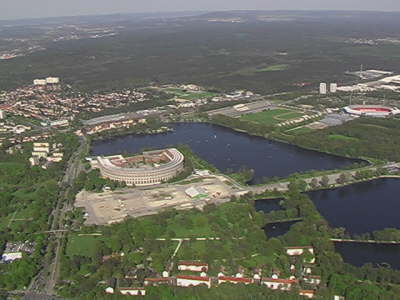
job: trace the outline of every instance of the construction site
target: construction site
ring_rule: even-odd
[[[205,205],[213,203],[217,204],[226,202],[230,200],[231,196],[239,196],[248,192],[228,181],[224,176],[216,175],[210,175],[203,177],[197,175],[193,175],[186,180],[176,184],[166,184],[149,187],[142,187],[130,188],[114,191],[106,191],[101,193],[89,192],[84,190],[79,193],[76,198],[75,206],[84,208],[85,212],[85,224],[105,225],[123,221],[126,217],[138,217],[148,215],[156,214],[163,210],[174,208],[180,210],[195,208],[202,209]]]

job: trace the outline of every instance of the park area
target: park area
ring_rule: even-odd
[[[304,113],[295,111],[294,110],[284,109],[273,109],[251,114],[247,114],[241,117],[242,120],[251,121],[257,123],[259,123],[265,125],[273,125],[293,119],[301,117],[305,114]]]
[[[188,91],[177,88],[168,88],[164,91],[178,98],[188,100],[201,99],[210,98],[218,95],[217,93],[206,91]]]

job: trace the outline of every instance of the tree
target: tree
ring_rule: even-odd
[[[312,189],[317,189],[319,185],[319,183],[317,179],[318,178],[313,178],[310,183],[311,190]]]
[[[321,179],[320,183],[322,187],[328,187],[329,185],[329,177],[325,175],[321,178]]]
[[[346,183],[348,179],[345,173],[341,173],[339,177],[336,180],[337,184],[338,184],[342,185]]]

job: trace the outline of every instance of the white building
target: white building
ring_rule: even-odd
[[[37,86],[45,86],[47,84],[46,79],[35,79],[33,82],[34,85]]]
[[[105,289],[105,293],[110,294],[114,294],[114,292],[115,292],[113,287],[108,287]]]
[[[186,188],[185,192],[189,197],[194,198],[202,196],[206,196],[207,194],[206,190],[204,188],[200,187],[191,187],[187,189]]]
[[[286,291],[291,290],[292,286],[298,283],[298,281],[296,280],[287,279],[271,278],[262,278],[261,280],[261,284],[266,286],[271,289],[276,290],[281,290]]]
[[[51,121],[50,124],[51,127],[64,127],[69,125],[69,121],[67,120],[59,120],[55,121]]]
[[[325,83],[320,83],[320,86],[319,91],[321,95],[323,95],[327,94],[327,84]]]
[[[309,246],[305,246],[303,247],[286,247],[286,251],[287,255],[292,256],[297,256],[301,255],[307,251],[312,255],[314,255],[314,251],[313,247]]]
[[[4,110],[0,110],[0,119],[5,119],[6,115],[5,111]]]
[[[49,84],[59,84],[60,80],[58,77],[47,77],[46,79],[46,83]]]
[[[321,277],[319,276],[314,276],[310,275],[308,276],[303,278],[303,281],[308,284],[316,285],[320,285],[321,281]]]
[[[337,87],[338,87],[337,83],[331,83],[330,86],[330,92],[332,93],[336,93],[337,91]]]
[[[194,276],[184,275],[178,275],[177,277],[176,275],[177,285],[178,286],[183,287],[187,287],[203,285],[207,286],[209,289],[211,286],[211,278],[209,277]]]
[[[146,294],[146,292],[144,288],[139,288],[140,287],[136,288],[120,288],[119,291],[122,295],[133,296],[145,296]]]
[[[222,276],[218,276],[218,284],[227,283],[239,284],[238,283],[244,284],[246,285],[251,284],[255,281],[254,280],[250,278],[242,278],[234,277]]]
[[[14,261],[22,258],[22,252],[15,252],[11,253],[3,253],[1,260],[4,262],[9,263],[7,262],[12,262]]]
[[[299,293],[299,295],[304,296],[310,299],[314,298],[315,295],[315,291],[313,290],[300,290]]]
[[[208,270],[208,265],[207,263],[195,262],[189,262],[183,261],[185,262],[179,262],[178,266],[178,270],[181,271],[204,272],[207,272]]]

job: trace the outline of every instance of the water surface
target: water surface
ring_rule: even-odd
[[[331,190],[324,190],[308,193],[319,211],[332,227],[344,227],[349,234],[360,234],[388,228],[400,228],[400,217],[399,213],[400,209],[400,179],[379,179],[377,180],[355,184]]]
[[[282,201],[284,200],[281,198],[279,199],[262,199],[256,200],[254,206],[256,210],[256,211],[260,211],[266,214],[273,211],[281,210],[282,208],[280,204],[281,200]]]
[[[232,170],[237,171],[244,167],[254,169],[254,178],[251,183],[255,183],[264,177],[286,177],[292,173],[310,170],[324,170],[342,168],[358,161],[300,148],[296,146],[264,139],[237,132],[228,128],[204,123],[180,123],[173,126],[175,131],[167,133],[152,135],[130,135],[112,138],[107,140],[94,141],[91,149],[93,155],[108,155],[122,153],[136,153],[146,148],[162,148],[184,144],[189,145],[196,154],[222,171]]]
[[[268,224],[263,228],[265,233],[268,239],[269,238],[278,237],[283,235],[287,233],[291,228],[291,226],[300,221],[290,221],[288,222],[282,222],[272,223]]]
[[[335,243],[336,251],[340,253],[342,257],[345,262],[357,266],[361,266],[367,263],[371,263],[374,265],[380,265],[389,266],[394,269],[400,270],[400,245],[382,244],[353,243],[339,243]]]

